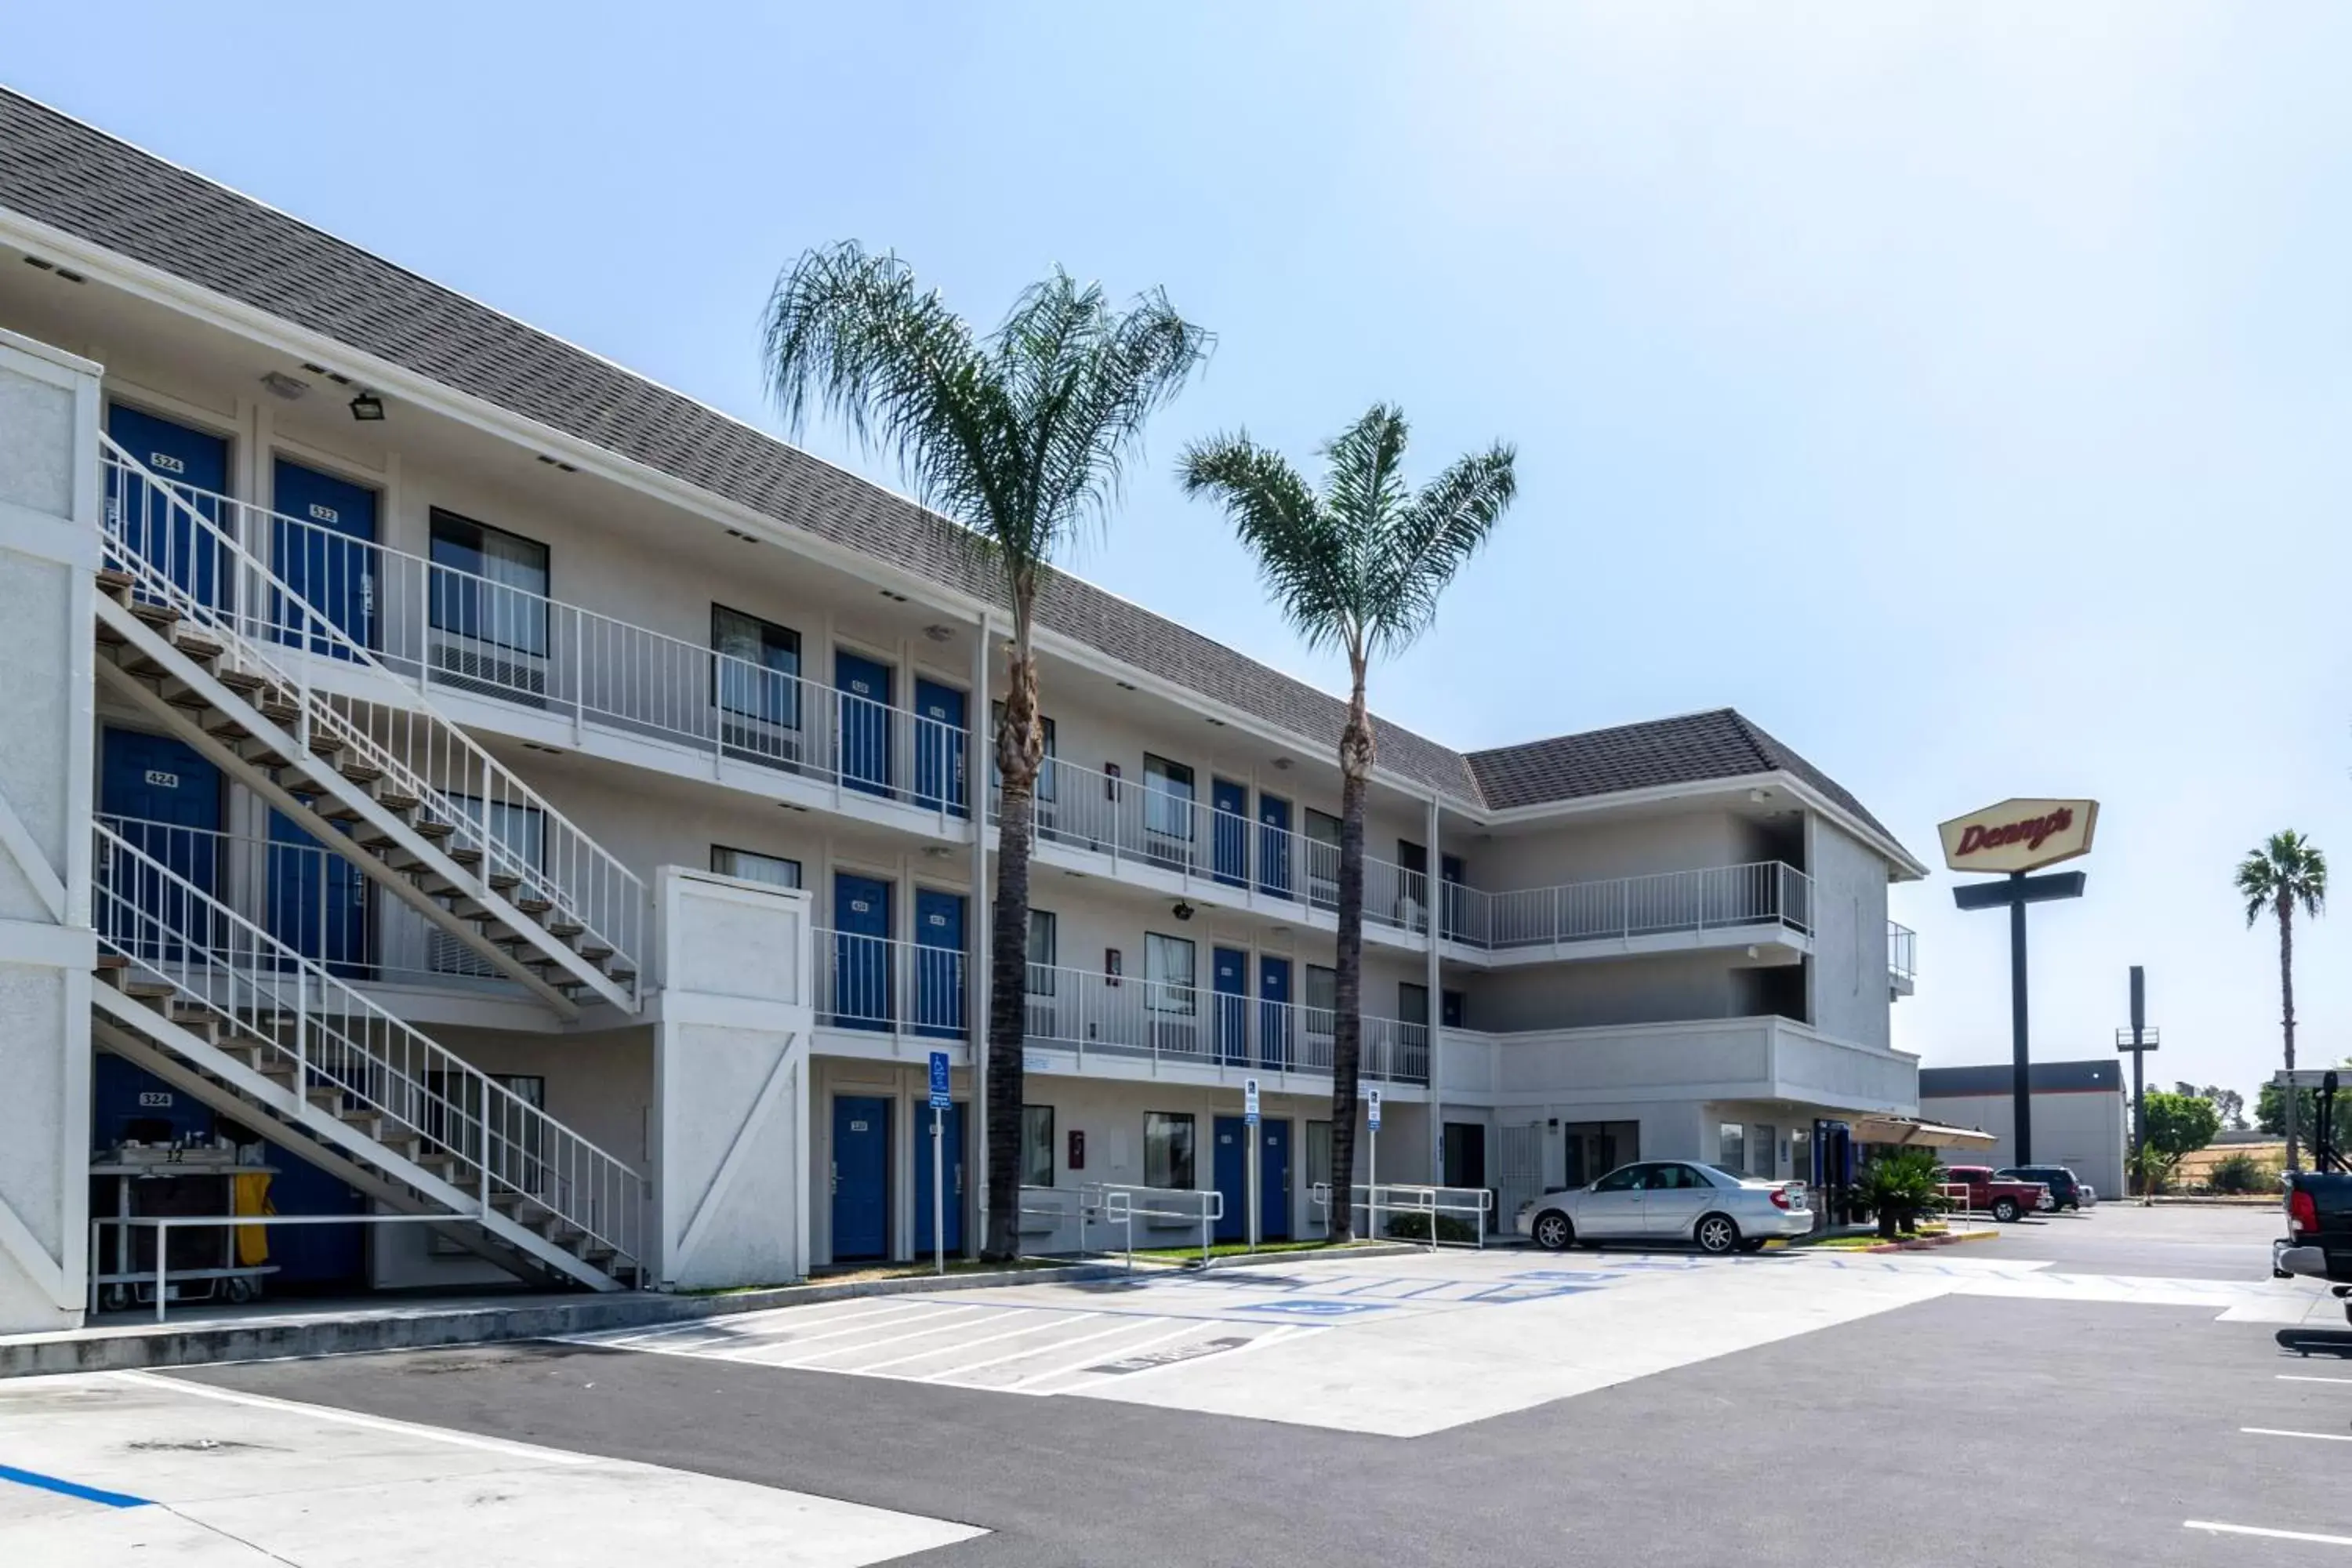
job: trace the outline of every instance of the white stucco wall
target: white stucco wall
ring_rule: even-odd
[[[2074,1092],[2035,1092],[2032,1097],[2033,1163],[2065,1165],[2105,1198],[2126,1194],[2125,1169],[2128,1133],[2128,1103],[2123,1092],[2103,1089]],[[1948,1154],[1948,1161],[1999,1166],[2015,1163],[2013,1100],[2007,1094],[1979,1096],[1950,1096],[1922,1100],[1919,1112],[1925,1119],[1948,1125],[1973,1128],[1994,1134],[1998,1142],[1989,1150]]]
[[[0,727],[0,1016],[8,1093],[0,1102],[0,1333],[78,1327],[86,1294],[90,991],[95,949],[89,931],[89,806],[92,786],[92,587],[98,541],[97,366],[8,332],[0,332],[0,666],[8,680],[7,721]]]
[[[1811,1021],[1828,1034],[1874,1046],[1886,1046],[1891,1038],[1891,1008],[1887,957],[1887,861],[1823,817],[1812,814],[1808,820],[1815,930],[1811,966]]]

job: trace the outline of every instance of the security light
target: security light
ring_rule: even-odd
[[[381,398],[372,391],[362,390],[351,400],[349,405],[354,420],[363,422],[382,422],[385,417],[384,406]]]
[[[1194,907],[1186,902],[1181,900],[1173,906],[1172,913],[1179,921],[1189,921],[1195,911]]]

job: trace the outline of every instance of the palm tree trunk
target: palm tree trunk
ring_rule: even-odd
[[[1022,614],[1008,650],[1008,687],[995,746],[1001,785],[999,840],[992,921],[985,1128],[988,1197],[983,1260],[1010,1261],[1018,1255],[1019,1216],[1029,913],[1029,870],[1034,840],[1035,781],[1043,745],[1037,717],[1036,671],[1028,643],[1028,617]]]
[[[1331,1131],[1333,1194],[1329,1239],[1344,1242],[1353,1237],[1353,1173],[1361,1044],[1361,977],[1366,794],[1374,755],[1374,738],[1365,700],[1365,659],[1351,657],[1352,690],[1339,752],[1342,778],[1340,861],[1339,870]]]
[[[2291,1081],[2294,1068],[2294,1016],[2292,974],[2292,900],[2283,889],[2276,902],[2280,933],[2280,956],[2283,1012],[2284,1060],[2290,1080],[2284,1091],[2284,1120],[2286,1145],[2286,1169],[2299,1171],[2297,1111],[2299,1108],[2299,1091]]]

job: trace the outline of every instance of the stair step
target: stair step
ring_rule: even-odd
[[[130,607],[135,616],[151,626],[162,628],[168,628],[177,624],[182,618],[180,613],[170,605],[144,600],[131,602]]]
[[[510,892],[520,885],[521,879],[519,875],[509,872],[491,872],[487,879],[488,886],[494,890],[503,894]]]
[[[413,824],[414,831],[423,837],[435,840],[446,839],[454,834],[455,826],[451,824],[431,819],[423,819]]]
[[[337,764],[338,770],[346,780],[362,786],[374,783],[383,777],[382,769],[373,764],[362,762],[344,761]]]
[[[264,689],[268,684],[265,677],[249,671],[230,670],[216,672],[215,679],[228,689],[247,697]]]
[[[373,796],[379,805],[395,815],[415,809],[420,804],[416,797],[408,795],[395,788],[379,787]]]
[[[583,934],[585,930],[584,924],[577,921],[566,919],[544,922],[544,929],[548,933],[560,939],[568,939]]]
[[[185,656],[201,664],[208,664],[223,656],[226,647],[217,640],[183,626],[174,632],[173,639],[174,646]]]
[[[100,621],[95,627],[96,639],[100,644],[119,647],[127,644],[127,637],[109,622]]]
[[[207,726],[206,732],[214,739],[233,746],[248,738],[250,733],[242,722],[232,717],[224,715],[220,721]]]
[[[550,912],[554,907],[551,900],[533,896],[512,900],[513,906],[522,913],[537,918]]]
[[[600,963],[614,956],[614,950],[607,944],[591,943],[579,946],[575,950],[579,956],[592,963]]]
[[[177,988],[170,983],[152,979],[133,979],[121,987],[127,994],[141,1000],[161,1000],[169,998],[175,994]]]
[[[450,847],[444,851],[446,857],[458,865],[469,868],[479,867],[484,858],[481,849],[467,847]]]
[[[101,568],[96,574],[96,583],[100,591],[121,602],[125,602],[138,581],[131,574],[114,568]]]
[[[96,968],[101,972],[127,970],[130,961],[126,955],[110,952],[100,952],[97,958]]]
[[[634,968],[625,967],[617,967],[605,970],[607,977],[617,984],[626,985],[635,982],[637,977],[637,973]]]

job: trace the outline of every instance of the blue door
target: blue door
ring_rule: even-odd
[[[281,458],[275,463],[272,570],[301,601],[364,649],[376,647],[374,618],[377,577],[375,553],[377,497],[373,491]],[[278,608],[274,629],[280,640],[307,645],[312,652],[349,658],[311,617],[289,605]]]
[[[942,1038],[961,1038],[965,1031],[964,1007],[965,900],[961,895],[918,888],[916,895],[916,929],[914,991],[915,1033]]]
[[[367,1269],[362,1225],[269,1226],[264,1232],[269,1260],[279,1271],[264,1281],[269,1290],[324,1291],[361,1285]],[[305,1162],[297,1152],[268,1144],[264,1162],[278,1168],[268,1187],[268,1202],[278,1215],[357,1215],[366,1212],[363,1195],[336,1176]]]
[[[864,792],[887,795],[892,775],[890,708],[894,699],[894,671],[885,664],[837,648],[835,658],[836,689],[838,692],[840,766],[844,784]]]
[[[1249,836],[1248,791],[1244,784],[1220,778],[1212,778],[1213,875],[1219,882],[1236,887],[1246,886]]]
[[[1293,897],[1290,839],[1291,809],[1289,801],[1259,793],[1257,819],[1260,826],[1258,857],[1258,885],[1262,891],[1286,898]]]
[[[940,1111],[944,1172],[944,1247],[949,1254],[961,1251],[964,1179],[963,1107],[959,1101]],[[916,1207],[915,1250],[919,1259],[933,1250],[934,1191],[932,1171],[931,1112],[926,1104],[915,1111],[916,1183],[913,1197]]]
[[[890,885],[876,879],[837,871],[834,889],[835,921],[834,994],[832,1011],[835,1024],[850,1027],[887,1030],[896,1025],[889,939],[892,933]]]
[[[1246,1025],[1248,956],[1244,951],[1220,947],[1213,950],[1213,992],[1217,1059],[1223,1064],[1241,1064],[1247,1060]]]
[[[883,1258],[887,1251],[889,1101],[880,1097],[838,1097],[834,1100],[833,1140],[832,1255],[835,1262]]]
[[[127,480],[110,468],[107,483],[107,507],[112,528],[131,549],[204,605],[218,605],[221,577],[220,540],[200,537],[187,512],[144,480]],[[116,404],[108,412],[109,433],[138,461],[210,523],[221,523],[219,497],[227,490],[228,443],[222,438]]]
[[[1289,1006],[1291,985],[1291,962],[1288,958],[1262,955],[1259,960],[1260,1030],[1259,1038],[1259,1065],[1277,1070],[1287,1069],[1293,1052],[1292,1036],[1294,1015]]]
[[[915,684],[916,731],[915,742],[917,804],[929,810],[946,809],[960,816],[968,812],[965,782],[966,697],[963,691],[919,678]]]
[[[1213,1122],[1214,1186],[1223,1199],[1214,1234],[1218,1242],[1246,1240],[1246,1126],[1240,1116],[1217,1116]]]
[[[273,809],[269,825],[268,922],[269,933],[301,956],[321,963],[335,973],[349,978],[362,975],[368,961],[368,880],[354,863],[326,847],[289,818]]]
[[[1466,936],[1467,901],[1464,888],[1466,879],[1462,857],[1443,854],[1440,858],[1441,879],[1441,936],[1448,940],[1459,940]]]
[[[182,952],[178,932],[205,931],[211,918],[173,878],[176,876],[205,894],[215,893],[223,795],[220,775],[211,763],[178,740],[110,727],[103,735],[100,810],[130,845],[163,867],[163,872],[126,865],[111,873],[126,885],[117,889],[121,899],[102,900],[99,910],[104,931],[141,957],[160,960],[177,959]]]
[[[1266,1120],[1260,1124],[1260,1236],[1262,1240],[1286,1240],[1291,1237],[1289,1184],[1290,1179],[1290,1122]]]

